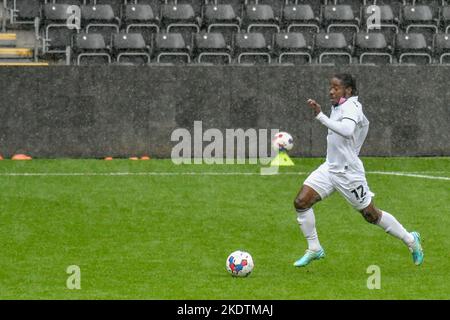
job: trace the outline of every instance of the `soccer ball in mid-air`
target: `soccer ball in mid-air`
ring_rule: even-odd
[[[275,135],[272,140],[272,145],[274,149],[279,151],[282,152],[291,150],[293,147],[293,139],[291,135],[289,133],[285,132],[280,132],[276,134]]]
[[[248,252],[237,250],[230,254],[227,259],[226,264],[226,268],[229,273],[233,276],[238,277],[245,277],[249,275],[253,271],[254,265],[252,257]]]

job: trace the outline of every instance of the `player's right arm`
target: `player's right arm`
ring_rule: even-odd
[[[352,120],[345,118],[340,121],[331,120],[331,119],[327,117],[324,113],[321,112],[321,113],[315,117],[319,121],[328,128],[338,134],[344,137],[345,138],[350,138],[352,137],[356,127],[356,123]]]
[[[323,113],[319,104],[315,100],[309,99],[308,104],[314,111],[316,115],[316,119],[328,128],[338,134],[346,138],[351,138],[356,128],[356,121],[351,117],[345,117],[340,121],[332,120]]]

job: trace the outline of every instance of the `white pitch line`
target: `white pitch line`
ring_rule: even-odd
[[[206,176],[210,175],[215,176],[240,175],[260,175],[260,173],[254,172],[190,172],[115,172],[99,173],[79,172],[77,173],[0,173],[0,176],[180,176],[191,175]],[[300,173],[294,173],[297,174],[302,174]]]
[[[366,172],[370,174],[389,175],[400,176],[411,177],[427,179],[438,180],[450,180],[450,177],[434,176],[419,174],[403,172],[390,172],[376,171],[372,171],[370,172]]]
[[[0,176],[7,176],[11,177],[22,176],[29,177],[44,176],[257,176],[262,175],[258,172],[117,172],[95,173],[84,172],[72,173],[61,173],[50,172],[48,173],[0,173]],[[449,181],[450,177],[436,176],[426,175],[415,172],[400,172],[378,171],[368,171],[367,174],[399,176],[436,180],[442,180]],[[300,175],[306,175],[311,172],[282,172],[273,175],[291,175],[295,176]],[[423,172],[426,173],[437,173],[435,172]]]

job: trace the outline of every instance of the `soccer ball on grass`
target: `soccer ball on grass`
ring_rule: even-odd
[[[227,259],[226,264],[226,269],[232,276],[237,277],[247,277],[253,271],[254,265],[252,257],[248,252],[237,250],[230,254]]]

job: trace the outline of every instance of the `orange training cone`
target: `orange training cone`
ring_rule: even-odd
[[[10,159],[15,160],[30,160],[33,158],[24,154],[15,154],[17,155],[12,155],[14,156]]]

